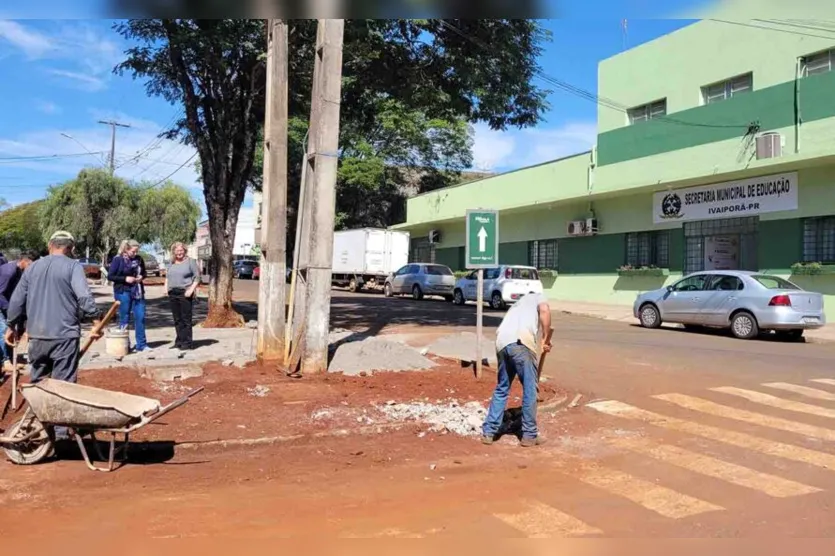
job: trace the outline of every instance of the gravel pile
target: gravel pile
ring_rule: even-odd
[[[421,355],[417,350],[401,343],[389,341],[375,337],[371,337],[363,340],[343,343],[337,347],[328,369],[331,372],[354,376],[364,372],[370,375],[372,371],[402,371],[426,369],[436,366],[431,360]]]
[[[486,415],[486,409],[478,402],[470,402],[460,405],[457,401],[453,400],[447,403],[431,403],[427,402],[397,403],[390,402],[376,408],[393,421],[418,422],[428,425],[431,432],[448,432],[462,436],[476,436],[481,434],[481,428]]]

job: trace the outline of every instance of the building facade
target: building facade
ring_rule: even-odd
[[[505,264],[529,264],[554,271],[544,281],[548,295],[555,299],[630,304],[638,292],[661,287],[687,273],[705,269],[751,269],[789,277],[805,288],[835,295],[835,275],[829,277],[829,264],[835,264],[835,40],[704,20],[599,63],[598,143],[590,152],[418,196],[408,200],[406,223],[397,227],[412,232],[414,258],[433,260],[461,270],[464,262],[464,214],[470,207],[500,210],[500,259]]]

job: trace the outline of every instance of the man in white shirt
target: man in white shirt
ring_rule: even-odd
[[[544,341],[547,332],[551,326],[551,311],[547,300],[543,294],[530,293],[515,303],[505,316],[497,332],[498,373],[497,384],[482,431],[482,442],[489,445],[494,442],[502,421],[507,400],[513,380],[518,377],[523,387],[522,420],[522,437],[520,445],[524,447],[533,447],[544,443],[544,439],[539,436],[536,422],[538,371],[538,353],[551,351],[551,344]]]

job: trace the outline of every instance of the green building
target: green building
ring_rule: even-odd
[[[407,221],[396,228],[411,231],[413,259],[436,261],[461,270],[464,262],[465,210],[477,208],[499,209],[501,262],[509,264],[529,264],[556,271],[543,281],[550,298],[603,303],[631,304],[637,292],[658,288],[687,273],[707,269],[757,270],[786,276],[809,289],[835,296],[835,276],[826,265],[835,263],[835,34],[832,39],[704,20],[603,61],[599,65],[598,144],[590,152],[417,196],[407,202]]]

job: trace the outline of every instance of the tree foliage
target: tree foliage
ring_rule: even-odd
[[[0,213],[0,251],[35,249],[39,251],[43,250],[46,244],[42,237],[39,222],[39,208],[43,202],[37,201],[12,207]]]
[[[49,189],[47,196],[38,209],[41,237],[44,242],[57,230],[66,230],[73,234],[81,248],[88,248],[101,259],[124,239],[132,238],[143,244],[157,243],[166,246],[176,240],[189,242],[193,240],[201,210],[185,188],[169,183],[159,188],[150,187],[146,184],[132,184],[101,169],[83,169],[75,179]]]

